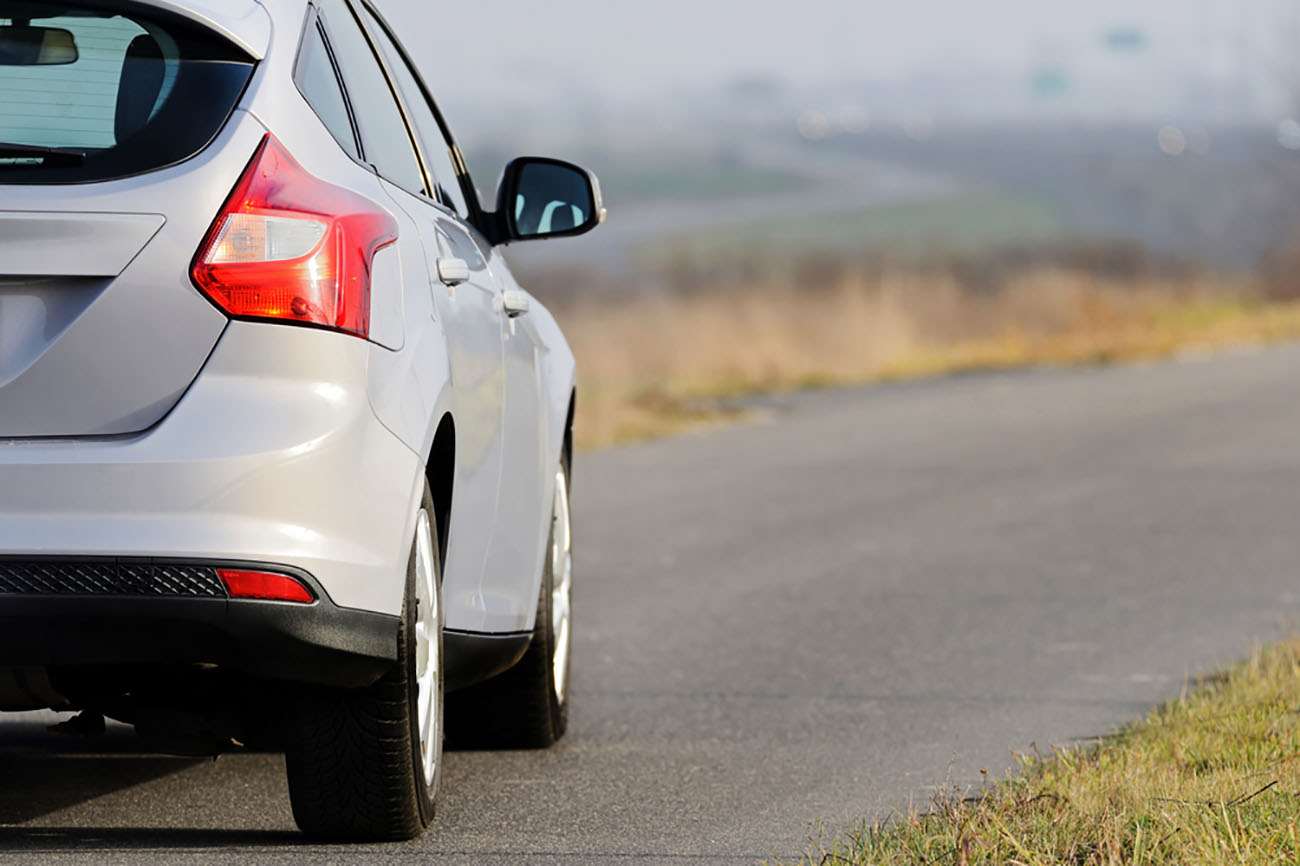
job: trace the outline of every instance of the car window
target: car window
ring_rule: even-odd
[[[334,65],[319,27],[313,22],[306,34],[300,55],[296,79],[300,92],[344,150],[355,158],[361,158],[347,105],[339,83]]]
[[[320,0],[327,37],[343,79],[360,133],[363,156],[384,178],[414,194],[425,194],[423,174],[402,115],[377,59],[351,10],[343,0]]]
[[[26,0],[22,3],[0,2],[0,183],[58,183],[106,180],[158,169],[182,161],[203,149],[226,123],[254,69],[252,59],[210,31],[162,11],[75,2]]]
[[[417,129],[425,156],[438,188],[438,199],[462,217],[468,219],[470,214],[447,139],[413,72],[382,24],[367,9],[366,13],[381,49],[396,80],[408,111]]]

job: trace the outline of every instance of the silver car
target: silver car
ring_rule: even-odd
[[[430,92],[391,29],[367,0],[0,0],[0,711],[77,710],[82,734],[115,720],[133,725],[154,749],[189,755],[249,747],[285,751],[294,817],[305,832],[344,839],[404,839],[418,835],[432,818],[445,739],[481,747],[546,748],[566,733],[572,572],[569,496],[576,365],[554,318],[516,283],[499,249],[510,242],[580,235],[605,219],[597,182],[588,172],[561,161],[524,157],[506,167],[493,210],[485,210]]]

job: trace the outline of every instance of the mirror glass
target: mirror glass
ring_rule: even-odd
[[[78,60],[79,54],[73,34],[67,29],[24,26],[2,26],[0,30],[0,66],[40,66],[73,64]]]
[[[515,189],[514,222],[517,235],[521,238],[535,238],[551,235],[569,233],[586,226],[591,219],[594,206],[592,186],[586,173],[571,167],[541,162],[531,162],[521,168]]]

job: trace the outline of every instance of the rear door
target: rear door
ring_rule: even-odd
[[[555,467],[549,467],[538,362],[539,344],[527,317],[512,319],[506,316],[503,299],[506,282],[515,285],[497,251],[473,226],[473,188],[457,150],[420,78],[381,20],[367,9],[365,14],[401,94],[411,123],[416,130],[435,193],[427,207],[437,244],[430,245],[431,253],[463,260],[470,266],[471,282],[457,289],[433,286],[441,305],[449,311],[464,303],[467,290],[475,293],[474,303],[488,305],[494,310],[493,326],[504,347],[503,390],[502,462],[495,524],[485,564],[481,591],[487,618],[474,626],[484,631],[508,631],[525,627],[536,608],[536,585],[549,526],[549,483]]]
[[[189,283],[189,264],[209,225],[264,133],[255,120],[233,112],[252,74],[255,61],[223,37],[187,19],[133,5],[24,0],[21,23],[0,8],[0,438],[126,434],[148,428],[169,411],[196,376],[227,322]]]
[[[346,0],[318,0],[322,23],[343,80],[361,140],[362,160],[375,167],[395,203],[414,221],[423,255],[422,281],[432,295],[433,310],[447,336],[456,428],[455,525],[451,529],[447,554],[447,577],[456,587],[479,586],[496,519],[502,463],[502,424],[504,400],[503,349],[497,291],[484,261],[455,215],[436,201],[433,183],[427,178],[400,106],[359,22]],[[439,258],[460,257],[469,267],[469,281],[456,287],[446,287],[436,278]],[[410,328],[429,327],[412,320]]]

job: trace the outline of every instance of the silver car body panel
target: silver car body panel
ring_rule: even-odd
[[[100,440],[27,440],[0,445],[0,552],[19,555],[154,556],[184,559],[235,559],[297,566],[316,576],[336,605],[388,613],[400,611],[402,584],[392,574],[405,569],[408,513],[421,466],[419,456],[379,423],[367,402],[367,344],[319,331],[236,321],[227,328],[202,375],[163,424],[139,436]]]
[[[266,3],[150,1],[208,24],[262,59],[234,116],[209,149],[182,165],[134,178],[79,186],[3,187],[4,211],[129,215],[107,221],[104,262],[77,267],[112,271],[144,232],[145,219],[165,221],[118,275],[7,383],[0,365],[0,555],[199,557],[278,563],[308,571],[339,606],[387,614],[400,613],[417,507],[436,431],[448,415],[456,428],[455,467],[444,590],[445,624],[450,630],[500,634],[532,631],[555,483],[575,381],[575,361],[555,321],[535,300],[527,317],[509,319],[501,295],[520,289],[503,260],[471,227],[438,205],[393,187],[344,153],[293,84],[293,70],[307,9],[305,0]],[[399,221],[399,242],[376,259],[373,273],[371,341],[319,330],[227,320],[190,282],[188,263],[267,130],[314,176],[378,202]],[[436,261],[450,246],[478,251],[471,282],[449,290],[437,277]]]
[[[188,264],[267,129],[248,113],[237,111],[213,145],[186,163],[140,176],[94,184],[5,187],[0,239],[0,296],[5,306],[29,310],[0,350],[0,437],[97,436],[136,433],[160,421],[198,374],[228,320],[191,285]],[[50,254],[37,280],[23,280],[32,254],[21,251],[28,238],[42,232],[56,232],[66,239],[62,254]],[[81,279],[89,271],[115,271],[125,258],[130,263],[103,283]],[[20,229],[17,211],[34,215],[37,222]],[[144,229],[162,223],[141,248]],[[106,264],[95,266],[88,260],[103,252]],[[16,344],[28,347],[19,354],[10,354]],[[51,253],[54,237],[41,244]],[[44,307],[55,317],[36,315]]]
[[[260,60],[266,57],[270,46],[272,26],[271,17],[260,0],[140,0],[138,1],[190,19],[218,32],[240,47],[254,59]],[[289,5],[300,5],[295,2]]]
[[[167,221],[161,214],[72,213],[38,212],[0,212],[0,273],[54,277],[118,277]],[[70,248],[78,251],[75,257],[67,255]]]

